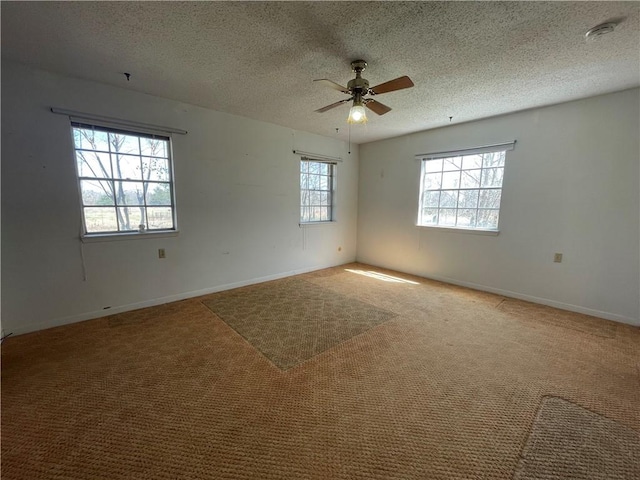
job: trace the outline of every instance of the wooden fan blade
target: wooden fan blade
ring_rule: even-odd
[[[366,107],[371,110],[375,113],[379,115],[383,115],[388,112],[391,111],[391,108],[381,103],[374,100],[368,100],[365,104]]]
[[[314,80],[314,82],[319,82],[324,85],[328,87],[342,92],[346,94],[350,93],[348,89],[330,80],[326,79],[316,79],[318,80]]]
[[[407,76],[403,76],[393,80],[380,84],[368,90],[372,94],[380,94],[398,90],[413,87],[414,85],[411,79]]]
[[[350,99],[345,99],[334,103],[324,107],[314,111],[317,113],[322,113],[334,108],[344,103],[352,100],[352,98],[348,98]]]

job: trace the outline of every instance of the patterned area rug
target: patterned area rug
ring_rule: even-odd
[[[320,353],[393,318],[396,314],[352,298],[347,297],[306,281],[295,278],[279,280],[219,293],[202,302],[283,371],[294,367]]]
[[[617,480],[640,479],[640,433],[560,398],[548,396],[544,398],[522,456],[521,461],[513,480]]]

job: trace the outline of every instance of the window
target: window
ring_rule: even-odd
[[[514,143],[484,148],[420,156],[422,163],[421,185],[418,226],[434,226],[464,229],[498,231],[499,217],[506,151],[513,149]]]
[[[175,212],[171,158],[170,137],[147,134],[72,122],[72,130],[85,234],[110,234],[175,230]]]
[[[335,176],[336,164],[331,162],[319,161],[303,157],[300,162],[300,223],[304,223],[325,222],[334,221]]]

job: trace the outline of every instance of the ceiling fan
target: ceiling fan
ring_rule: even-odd
[[[313,80],[316,82],[320,82],[326,86],[342,92],[350,97],[316,110],[317,113],[322,113],[334,108],[342,104],[353,100],[348,119],[348,123],[364,123],[367,121],[365,107],[379,115],[383,115],[391,110],[391,108],[371,98],[365,98],[367,94],[372,96],[403,89],[415,86],[409,76],[403,76],[378,85],[370,88],[368,80],[360,76],[367,66],[366,60],[356,60],[351,63],[352,71],[356,73],[356,77],[348,82],[347,87],[344,87],[328,79],[323,79]]]

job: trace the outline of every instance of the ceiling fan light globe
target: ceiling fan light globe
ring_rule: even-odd
[[[366,112],[363,106],[359,105],[355,105],[351,107],[347,121],[351,124],[362,124],[367,122]]]

